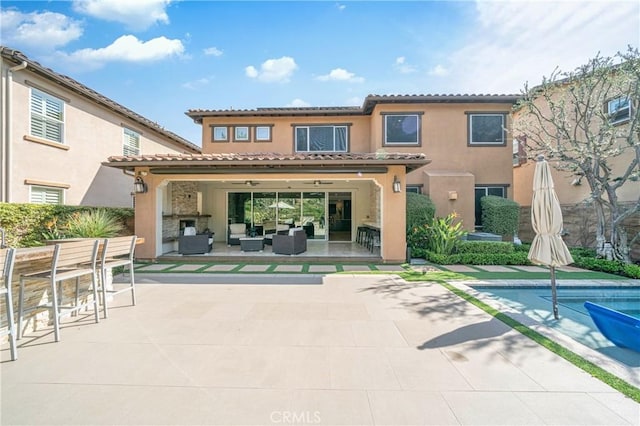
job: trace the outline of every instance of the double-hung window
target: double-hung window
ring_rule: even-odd
[[[625,96],[607,101],[607,111],[610,123],[613,124],[618,124],[629,120],[631,115],[631,105],[629,97]]]
[[[31,88],[30,113],[30,135],[59,143],[64,143],[64,101],[36,89]]]
[[[30,203],[39,204],[63,204],[64,200],[64,190],[61,188],[48,187],[40,186],[30,186]]]
[[[123,155],[125,156],[132,155],[130,156],[140,155],[141,152],[140,147],[140,134],[134,131],[124,127],[123,132]]]
[[[344,125],[329,125],[325,126],[296,126],[294,130],[296,152],[347,152],[348,142],[348,126]]]
[[[468,113],[468,145],[485,145],[504,146],[506,143],[505,114],[501,113]]]
[[[383,114],[383,145],[413,145],[417,146],[421,144],[420,134],[421,124],[421,114],[417,113],[412,113],[390,114]]]

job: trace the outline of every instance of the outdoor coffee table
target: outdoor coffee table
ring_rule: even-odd
[[[243,251],[262,251],[264,248],[264,237],[239,237],[241,249]]]

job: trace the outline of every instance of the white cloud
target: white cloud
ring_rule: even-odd
[[[107,47],[95,49],[89,48],[78,50],[70,54],[64,54],[68,60],[81,63],[88,67],[99,67],[108,62],[149,62],[158,61],[169,57],[182,55],[184,51],[184,46],[180,40],[173,40],[162,37],[158,37],[145,42],[138,39],[132,35],[126,35],[120,37]]]
[[[399,72],[403,74],[407,74],[412,73],[416,71],[416,68],[406,62],[406,57],[402,56],[395,59],[394,68]]]
[[[23,13],[16,10],[0,10],[0,26],[2,30],[2,44],[12,47],[18,47],[27,46],[32,48],[45,50],[65,45],[70,42],[81,37],[84,32],[80,21],[74,20],[62,14],[51,12],[41,12]]]
[[[76,0],[72,3],[75,11],[103,20],[119,22],[124,24],[130,29],[136,31],[144,30],[156,23],[169,23],[169,18],[166,12],[166,8],[171,2],[171,0]]]
[[[270,59],[262,63],[259,70],[252,66],[247,66],[245,69],[245,74],[251,78],[256,78],[260,81],[269,83],[274,82],[278,82],[283,83],[288,82],[290,78],[298,67],[293,58],[284,56],[278,59]]]
[[[218,57],[222,55],[223,55],[223,51],[215,47],[211,47],[203,49],[204,54],[208,56],[214,56]]]
[[[612,57],[617,51],[624,51],[629,44],[638,47],[638,30],[640,11],[640,2],[613,0],[609,1],[546,1],[542,2],[526,1],[510,2],[478,1],[476,5],[478,19],[476,27],[466,36],[469,43],[451,53],[446,68],[451,70],[448,82],[455,92],[484,93],[518,93],[527,81],[532,85],[538,84],[557,67],[564,71],[570,71],[599,54]]]
[[[203,87],[209,85],[211,79],[206,77],[205,77],[198,79],[184,83],[181,86],[186,89],[193,90],[195,90]]]
[[[449,71],[444,67],[439,64],[429,70],[428,74],[431,75],[441,77],[449,75]]]
[[[309,107],[312,105],[307,102],[301,99],[300,100],[298,97],[285,106],[288,107],[298,108],[303,107]]]
[[[340,11],[342,11],[346,9],[346,5],[338,3],[336,3],[336,8]]]
[[[325,75],[318,76],[316,80],[323,81],[345,81],[349,82],[360,83],[364,81],[364,78],[358,77],[353,73],[341,68],[337,68],[332,70],[331,70],[329,74]]]

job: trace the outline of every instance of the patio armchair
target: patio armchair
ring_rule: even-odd
[[[213,239],[211,233],[208,232],[199,234],[189,235],[185,232],[185,235],[180,235],[178,243],[178,248],[179,254],[204,254],[210,252],[213,247]]]
[[[246,223],[235,223],[229,225],[228,230],[228,238],[227,243],[229,246],[234,245],[240,245],[240,238],[247,237],[247,227]]]
[[[272,245],[272,239],[274,235],[286,235],[288,234],[290,229],[291,229],[289,225],[285,224],[276,224],[275,226],[274,224],[274,229],[270,229],[269,231],[265,230],[264,240],[266,245]]]
[[[278,254],[293,255],[302,253],[307,250],[307,236],[305,230],[301,228],[291,228],[287,235],[274,234],[272,238],[272,249],[273,253]]]

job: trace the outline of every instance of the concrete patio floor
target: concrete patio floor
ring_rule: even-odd
[[[10,362],[6,345],[2,346],[0,423],[4,425],[27,424],[147,424],[293,424],[356,425],[447,424],[508,425],[522,424],[603,425],[640,424],[640,405],[631,400],[434,283],[407,283],[393,275],[306,275],[255,277],[236,276],[229,283],[211,284],[202,276],[183,274],[161,282],[151,276],[140,276],[137,307],[127,306],[127,295],[118,297],[108,319],[96,324],[89,317],[78,322],[66,321],[61,333],[61,342],[55,344],[50,333],[21,339],[18,362]]]

